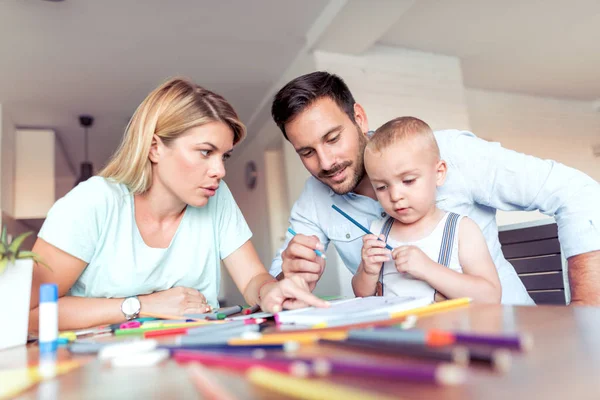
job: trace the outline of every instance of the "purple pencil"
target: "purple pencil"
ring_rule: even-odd
[[[316,375],[325,376],[332,374],[338,374],[387,379],[399,379],[414,382],[434,383],[444,385],[456,385],[465,382],[465,374],[464,369],[454,365],[446,364],[431,365],[411,364],[406,363],[391,365],[368,363],[342,360],[340,359],[330,359],[322,357],[309,357],[281,356],[269,354],[259,350],[253,354],[257,358],[271,360],[277,360],[284,359],[304,362],[311,366]]]
[[[533,347],[533,338],[529,335],[525,334],[509,336],[475,334],[471,333],[452,333],[455,338],[455,343],[460,344],[469,344],[486,345],[496,347],[508,348],[517,350],[528,351]]]

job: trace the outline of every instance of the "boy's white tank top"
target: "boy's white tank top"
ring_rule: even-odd
[[[394,261],[392,260],[384,263],[383,272],[383,296],[397,296],[430,297],[433,299],[435,295],[435,289],[425,282],[415,278],[407,273],[401,273],[397,271]],[[415,246],[421,249],[428,257],[437,263],[440,252],[446,222],[450,213],[446,213],[433,230],[428,236],[413,242],[399,242],[388,236],[387,243],[394,248],[407,245]],[[453,242],[451,255],[448,267],[457,272],[462,273],[462,269],[459,260],[458,247],[459,227],[463,216],[459,216],[456,225],[456,229]],[[371,225],[371,231],[375,234],[379,235],[388,217],[374,221]]]

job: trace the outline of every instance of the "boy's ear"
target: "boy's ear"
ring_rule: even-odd
[[[148,157],[152,163],[157,163],[160,157],[160,155],[162,151],[162,147],[164,146],[162,140],[157,135],[153,135]]]
[[[446,177],[447,169],[447,165],[445,161],[441,160],[437,162],[436,167],[436,186],[438,187],[442,186],[445,181]]]

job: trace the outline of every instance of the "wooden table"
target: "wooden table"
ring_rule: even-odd
[[[503,376],[483,366],[469,367],[467,383],[459,386],[446,387],[400,382],[390,382],[337,377],[333,380],[409,399],[566,399],[600,399],[600,308],[548,306],[520,307],[475,305],[425,317],[418,321],[417,327],[488,333],[530,332],[534,338],[534,349],[528,353],[514,353],[512,369]],[[54,387],[47,385],[31,389],[19,398],[35,399],[42,395],[41,390],[58,391],[60,399],[109,399],[200,398],[183,369],[171,360],[157,367],[130,369],[112,369],[87,356],[92,361],[81,368],[57,379]],[[215,369],[214,375],[232,392],[240,398],[282,398],[274,393],[254,387],[244,380],[242,375]],[[25,366],[36,362],[37,347],[24,347],[0,352],[0,369]],[[328,347],[319,349],[320,354],[355,354]],[[58,356],[63,360],[72,357],[63,349]],[[359,359],[388,357],[361,355]],[[313,352],[314,348],[305,348],[302,352]]]

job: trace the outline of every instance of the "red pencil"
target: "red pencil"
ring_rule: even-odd
[[[248,315],[257,312],[259,309],[260,311],[260,306],[257,304],[243,310],[242,313],[244,315]]]
[[[182,327],[178,327],[180,328],[175,328],[156,330],[144,332],[144,338],[148,338],[164,336],[178,335],[182,334],[186,334],[187,332],[190,328]],[[192,327],[192,328],[196,328],[196,326]]]
[[[194,362],[198,362],[206,366],[220,367],[237,371],[244,372],[253,367],[259,366],[285,373],[298,377],[307,377],[313,375],[313,372],[305,362],[292,360],[259,360],[249,357],[243,357],[220,353],[213,353],[189,350],[176,350],[173,355],[173,359],[179,363]]]

